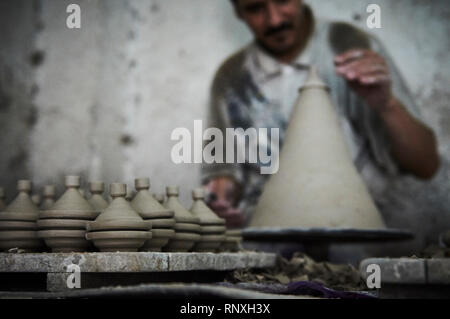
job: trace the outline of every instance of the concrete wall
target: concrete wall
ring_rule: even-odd
[[[100,179],[106,182],[124,181],[131,185],[135,176],[150,176],[155,190],[161,192],[166,184],[177,184],[183,187],[182,201],[189,203],[189,190],[199,184],[199,165],[174,165],[170,159],[171,142],[170,135],[173,129],[180,126],[192,128],[194,119],[204,119],[209,86],[214,72],[222,60],[252,39],[244,25],[236,19],[229,1],[223,0],[33,0],[10,0],[0,2],[0,26],[2,33],[0,44],[0,184],[5,187],[9,198],[13,197],[16,179],[29,176],[39,188],[46,183],[60,183],[65,174],[81,174],[85,180]],[[317,16],[349,21],[365,29],[366,5],[375,2],[382,7],[382,29],[371,31],[378,35],[389,49],[416,97],[426,122],[438,135],[440,152],[444,158],[450,158],[450,110],[448,106],[450,77],[448,53],[450,46],[448,35],[450,30],[448,1],[378,0],[309,0]],[[394,226],[406,226],[422,230],[420,245],[425,240],[434,239],[437,231],[450,226],[449,170],[444,169],[431,183],[401,180],[396,187],[403,189],[407,198],[420,198],[420,203],[405,207],[403,202],[398,209],[409,213],[387,213],[388,222]],[[78,30],[66,28],[66,5],[77,2],[81,7],[82,28]]]

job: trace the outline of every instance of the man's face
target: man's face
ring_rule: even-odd
[[[236,0],[236,10],[239,17],[244,20],[252,31],[256,39],[270,52],[277,54],[282,54],[288,51],[294,47],[298,38],[300,28],[302,4],[302,0]]]

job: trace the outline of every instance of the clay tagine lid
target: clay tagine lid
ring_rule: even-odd
[[[31,181],[27,180],[19,180],[17,186],[19,193],[15,199],[0,213],[0,220],[29,221],[35,221],[38,219],[39,211],[35,204],[31,201],[30,194],[32,186]]]
[[[200,219],[192,215],[188,210],[183,207],[178,198],[179,194],[179,188],[175,186],[167,186],[166,189],[167,196],[167,200],[165,204],[165,207],[174,211],[175,215],[175,219],[177,223],[189,223],[200,224]]]
[[[155,199],[156,200],[162,205],[164,202],[165,197],[164,194],[153,194],[153,195]]]
[[[145,219],[162,218],[171,218],[175,215],[173,211],[162,206],[153,196],[149,190],[150,188],[150,182],[149,178],[136,178],[135,181],[135,186],[137,193],[131,203],[132,207]]]
[[[192,197],[194,201],[190,211],[196,217],[200,218],[200,225],[225,225],[225,220],[217,216],[204,202],[205,192],[202,188],[197,188],[192,191]]]
[[[50,209],[53,205],[55,201],[56,190],[54,185],[45,185],[43,191],[42,196],[43,194],[43,200],[41,205],[41,209],[46,210]]]
[[[93,219],[97,217],[99,213],[79,192],[80,182],[80,176],[66,176],[65,181],[66,191],[54,204],[49,210],[41,211],[40,218],[56,218],[79,219]]]
[[[104,193],[104,183],[100,181],[89,182],[89,189],[92,194],[92,195],[88,200],[88,201],[96,210],[101,211],[107,208],[109,206],[108,205],[107,201],[103,198],[102,194]]]
[[[113,199],[110,205],[97,217],[95,221],[88,224],[88,231],[107,230],[151,230],[151,222],[143,220],[141,216],[134,210],[129,202],[125,198],[127,193],[126,184],[118,183],[112,183],[110,186],[110,194]]]

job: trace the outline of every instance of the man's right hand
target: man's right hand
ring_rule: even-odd
[[[205,186],[206,193],[208,194],[206,202],[211,209],[220,217],[225,219],[226,221],[227,228],[238,228],[243,226],[245,220],[243,212],[239,209],[235,207],[240,197],[240,187],[231,177],[217,177],[210,180]]]

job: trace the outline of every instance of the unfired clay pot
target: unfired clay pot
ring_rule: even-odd
[[[250,227],[298,227],[309,228],[314,227],[372,229],[384,229],[385,225],[381,216],[354,165],[345,141],[338,116],[329,94],[328,89],[313,66],[305,83],[301,89],[298,101],[292,113],[280,156],[279,170],[269,178],[250,222]]]
[[[153,196],[149,190],[150,188],[150,182],[149,178],[137,178],[135,181],[135,186],[137,193],[131,203],[132,207],[140,214],[143,219],[148,220],[152,222],[152,238],[143,245],[140,250],[143,251],[161,251],[161,248],[167,244],[170,238],[172,238],[175,234],[173,228],[175,224],[174,213],[173,211],[162,206]]]
[[[242,234],[241,230],[227,230],[226,233],[226,237],[220,248],[221,251],[229,251],[234,252],[239,251],[242,240]]]
[[[136,251],[143,246],[144,242],[151,239],[152,235],[151,231],[152,225],[150,221],[144,221],[140,215],[134,210],[129,202],[125,199],[126,193],[126,184],[116,183],[110,184],[110,194],[113,199],[110,205],[98,216],[94,222],[89,223],[87,227],[88,231],[86,238],[93,241],[95,246],[101,251]]]
[[[205,204],[204,200],[205,194],[203,188],[197,188],[192,191],[193,204],[190,210],[192,214],[200,219],[201,231],[201,240],[195,244],[193,251],[205,252],[206,251],[213,252],[217,250],[225,240],[225,220],[219,217]]]
[[[62,196],[52,205],[51,209],[41,211],[38,223],[39,230],[38,235],[45,240],[46,244],[51,248],[52,252],[77,252],[88,251],[91,247],[90,243],[85,238],[86,228],[87,222],[93,220],[98,216],[99,212],[92,207],[79,191],[80,183],[80,176],[65,176],[65,182],[66,190]]]
[[[36,221],[38,218],[39,209],[35,206],[30,197],[31,187],[31,182],[28,180],[18,180],[18,189],[19,192],[17,196],[0,214],[0,250],[5,251],[14,248],[18,248],[23,250],[32,252],[42,250],[44,247],[43,241],[38,238],[36,230]]]
[[[40,205],[41,210],[47,210],[51,208],[55,202],[56,191],[54,185],[45,185],[43,191],[43,200],[41,206]]]
[[[194,216],[182,206],[178,199],[179,193],[178,187],[167,187],[166,190],[167,196],[167,200],[165,203],[165,207],[174,211],[176,224],[175,225],[175,235],[163,249],[166,251],[189,251],[193,247],[195,243],[199,241],[201,237],[199,233],[201,228],[199,224],[200,222],[200,218]]]
[[[95,181],[97,182],[90,182],[89,185],[89,189],[92,195],[88,200],[89,203],[97,210],[101,212],[102,211],[108,207],[108,202],[103,198],[104,188],[104,183],[99,181]]]

